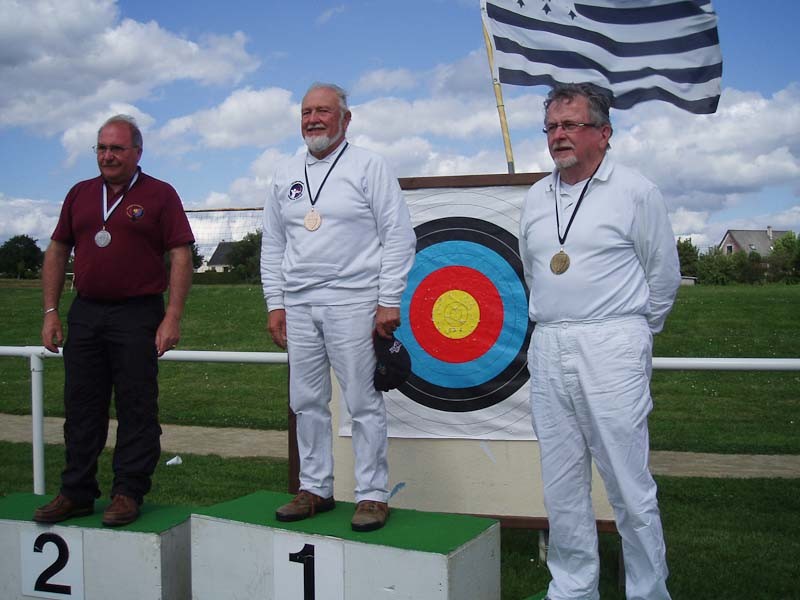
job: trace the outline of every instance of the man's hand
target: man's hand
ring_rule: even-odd
[[[63,345],[63,328],[57,310],[49,310],[59,306],[59,301],[64,283],[66,266],[72,247],[66,244],[52,240],[45,253],[42,269],[42,310],[49,311],[44,314],[41,334],[42,342],[46,349],[58,354],[58,346]]]
[[[168,314],[167,314],[162,321],[157,330],[155,338],[157,354],[160,358],[166,351],[173,349],[178,343],[180,339],[180,320]]]
[[[379,305],[377,309],[376,318],[376,329],[379,336],[386,338],[391,338],[394,332],[401,325],[400,316],[400,309],[397,307],[384,307]]]
[[[63,344],[63,328],[59,317],[57,311],[53,311],[44,315],[42,330],[41,334],[42,342],[46,349],[54,353],[59,353],[58,347]]]
[[[268,315],[268,330],[274,343],[282,349],[287,349],[286,318],[286,314],[285,309],[276,309],[270,311]]]

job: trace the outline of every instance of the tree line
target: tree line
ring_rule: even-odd
[[[13,236],[0,246],[0,277],[20,279],[31,279],[39,277],[44,258],[44,253],[38,245],[37,240],[25,234]],[[199,253],[196,243],[192,248],[193,265],[196,270],[201,266],[203,258]],[[73,257],[71,256],[67,265],[67,271],[72,271]]]
[[[724,285],[732,283],[800,283],[800,239],[792,231],[775,240],[771,254],[764,257],[757,253],[740,251],[732,254],[726,254],[716,247],[701,255],[690,239],[678,239],[677,248],[682,276],[695,278],[698,284]],[[16,235],[0,245],[0,276],[14,278],[34,278],[39,276],[43,260],[43,253],[35,240],[26,235]],[[247,234],[241,241],[234,243],[228,256],[230,266],[237,279],[244,282],[259,282],[260,275],[261,232]],[[199,268],[203,260],[195,244],[192,249],[194,268]]]

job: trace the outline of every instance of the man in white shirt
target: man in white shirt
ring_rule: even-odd
[[[370,531],[384,526],[389,513],[386,412],[382,394],[374,388],[373,377],[376,363],[372,333],[389,339],[400,324],[400,302],[414,258],[416,241],[409,213],[396,179],[380,156],[344,140],[351,117],[345,91],[334,84],[316,83],[308,90],[302,102],[301,131],[309,151],[291,158],[276,169],[265,204],[261,267],[263,289],[269,312],[268,329],[276,345],[288,349],[290,370],[290,406],[295,413],[300,465],[300,492],[291,502],[277,509],[276,516],[279,521],[297,521],[334,508],[330,369],[332,365],[352,420],[357,509],[350,525],[357,531]]]
[[[664,541],[654,482],[648,467],[649,444],[647,418],[652,406],[649,388],[652,358],[652,335],[662,330],[681,281],[676,244],[662,196],[656,186],[635,171],[614,163],[608,152],[612,129],[609,118],[610,100],[605,92],[587,83],[554,86],[545,102],[545,133],[556,170],[532,186],[525,199],[520,224],[520,249],[530,295],[529,316],[536,324],[529,350],[533,425],[540,444],[544,497],[550,528],[548,563],[552,578],[547,595],[548,600],[598,600],[599,563],[595,517],[591,505],[591,464],[593,459],[603,479],[622,541],[628,599],[669,600]]]

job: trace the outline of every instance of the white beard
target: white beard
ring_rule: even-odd
[[[332,144],[332,140],[329,136],[326,135],[322,136],[304,136],[304,140],[310,152],[315,153],[321,152],[328,148]]]
[[[561,170],[570,168],[574,166],[578,163],[578,158],[574,155],[562,159],[554,160],[555,163],[558,169]]]

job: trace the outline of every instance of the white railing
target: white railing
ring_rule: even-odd
[[[62,358],[62,353],[53,353],[40,346],[28,346],[22,347],[0,346],[0,356],[28,357],[30,362],[31,380],[31,404],[33,460],[33,485],[35,494],[45,494],[44,444],[44,412],[43,408],[44,386],[44,358]],[[187,351],[171,350],[159,359],[169,361],[236,363],[269,364],[288,364],[287,354],[275,352],[200,351]]]
[[[31,374],[31,399],[34,493],[43,495],[45,491],[44,456],[44,445],[43,382],[44,358],[61,358],[62,354],[51,353],[42,346],[28,346],[22,347],[0,346],[0,356],[29,357]],[[695,358],[653,357],[653,368],[660,370],[791,371],[800,371],[800,359],[758,358]],[[190,362],[243,363],[261,364],[288,364],[288,354],[273,352],[201,351],[174,350],[166,353],[160,360]]]

